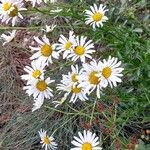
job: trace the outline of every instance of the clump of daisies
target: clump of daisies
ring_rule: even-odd
[[[107,59],[99,60],[98,61],[93,58],[92,55],[95,51],[94,45],[92,41],[87,39],[87,37],[82,36],[80,37],[75,35],[73,31],[69,31],[69,37],[64,37],[66,36],[60,34],[59,43],[51,43],[49,38],[45,34],[41,39],[38,37],[33,37],[39,46],[35,47],[29,46],[33,54],[30,58],[32,61],[30,66],[25,66],[24,70],[28,73],[20,77],[24,80],[27,81],[27,85],[23,88],[29,96],[33,95],[34,101],[34,110],[39,109],[42,105],[45,99],[50,99],[54,96],[52,92],[51,84],[55,82],[49,77],[45,77],[46,68],[50,67],[53,63],[52,59],[59,60],[62,54],[63,59],[67,59],[69,61],[73,61],[74,63],[81,62],[81,65],[71,65],[71,71],[68,72],[68,74],[63,74],[60,83],[57,84],[56,88],[59,92],[64,93],[64,95],[61,101],[55,101],[51,100],[52,103],[59,104],[63,103],[67,99],[69,98],[69,102],[75,103],[77,100],[86,101],[88,100],[91,93],[95,92],[98,99],[104,89],[110,86],[112,88],[117,86],[117,83],[122,83],[121,77],[123,76],[122,72],[123,70],[121,61],[117,61],[119,59],[111,56]]]
[[[58,84],[57,88],[65,93],[65,96],[67,96],[71,93],[72,96],[71,97],[70,102],[74,102],[78,99],[83,101],[88,100],[88,96],[93,92],[96,90],[97,99],[98,98],[100,98],[100,94],[102,93],[102,89],[103,89],[109,86],[110,85],[111,89],[113,86],[116,87],[118,82],[119,83],[122,82],[121,77],[124,75],[121,73],[124,69],[121,66],[121,61],[118,61],[118,59],[114,57],[108,56],[110,57],[106,60],[107,59],[103,59],[103,61],[99,61],[93,60],[89,63],[84,63],[81,68],[79,72],[77,66],[76,68],[72,66],[71,65],[72,71],[67,74],[69,75],[62,75],[62,77],[61,84]]]
[[[34,106],[32,110],[33,111],[37,110],[38,109],[42,106],[43,103],[45,98],[47,99],[51,99],[49,98],[53,97],[52,91],[54,91],[50,88],[50,84],[54,82],[56,80],[51,80],[50,77],[46,78],[45,77],[44,75],[45,69],[44,69],[46,65],[45,61],[33,60],[30,66],[25,66],[24,70],[28,73],[23,75],[22,74],[21,78],[26,81],[27,81],[27,85],[23,88],[29,96],[33,95],[34,101]]]
[[[117,61],[119,59],[111,56],[107,59],[100,60],[98,61],[94,59],[91,54],[95,52],[94,45],[91,40],[87,40],[87,38],[83,36],[80,37],[75,35],[73,31],[69,31],[69,37],[64,37],[66,36],[61,35],[59,39],[59,43],[51,43],[49,38],[45,34],[41,39],[38,37],[33,37],[36,42],[37,42],[38,46],[36,47],[29,47],[34,54],[29,58],[32,60],[31,65],[25,67],[24,69],[27,74],[22,75],[21,78],[27,82],[27,85],[23,88],[29,96],[33,95],[34,101],[32,112],[40,108],[44,102],[44,99],[51,99],[50,103],[56,104],[55,107],[60,105],[64,103],[68,98],[69,102],[75,103],[77,100],[83,101],[88,101],[89,97],[91,93],[96,92],[97,98],[100,98],[101,92],[102,94],[104,89],[110,86],[112,88],[117,86],[117,83],[122,83],[121,77],[123,76],[122,72],[123,70],[121,61]],[[63,98],[59,101],[53,101],[51,97],[54,97],[53,92],[52,85],[55,81],[45,75],[46,71],[46,68],[50,67],[53,63],[52,59],[59,60],[61,56],[65,59],[73,61],[74,63],[81,62],[81,65],[71,65],[71,71],[68,72],[68,74],[63,74],[60,83],[57,84],[56,88],[59,92],[64,94]]]
[[[88,40],[87,37],[83,36],[79,37],[81,36],[75,36],[73,31],[70,31],[69,33],[69,37],[67,38],[62,35],[60,35],[59,42],[57,45],[57,49],[58,51],[63,53],[63,59],[68,58],[66,59],[70,59],[74,62],[77,62],[75,61],[79,60],[84,63],[86,62],[86,58],[91,59],[92,59],[92,56],[91,56],[95,51],[94,45],[92,41],[93,40]]]
[[[33,39],[36,43],[36,46],[29,46],[30,49],[33,54],[30,58],[31,64],[24,67],[25,74],[21,76],[22,80],[26,81],[26,85],[23,88],[29,96],[32,96],[34,101],[32,111],[39,109],[43,104],[45,100],[49,100],[49,102],[57,107],[61,105],[67,101],[70,103],[75,103],[78,101],[86,101],[87,103],[90,98],[91,93],[94,93],[97,98],[100,99],[102,93],[104,93],[104,89],[116,87],[122,81],[121,77],[123,76],[122,72],[124,69],[122,66],[122,62],[118,60],[118,58],[110,56],[108,58],[100,60],[93,59],[93,54],[97,51],[92,40],[83,35],[81,36],[75,35],[74,31],[69,31],[68,35],[61,35],[56,43],[52,42],[48,36],[44,35],[41,37],[34,36]],[[73,141],[71,143],[75,146],[70,150],[100,150],[102,149],[99,144],[99,138],[96,134],[89,131],[84,130],[83,133],[77,132],[79,137],[75,136]],[[103,26],[103,22],[105,22],[109,19],[105,16],[105,12],[108,11],[102,4],[99,7],[95,4],[89,8],[92,10],[85,10],[86,19],[86,23],[92,26],[94,30],[98,27]],[[51,69],[53,64],[57,61],[61,61],[63,59],[64,59],[73,63],[70,66],[70,71],[64,74],[63,73],[60,81],[55,81],[54,77],[52,78],[46,74],[46,70]],[[54,141],[53,136],[48,136],[46,130],[40,130],[39,134],[41,138],[42,147],[45,147],[45,150],[52,149],[57,149],[57,145]],[[1,18],[6,21],[6,16],[10,16],[10,14],[19,15],[19,5],[21,9],[22,4],[17,3],[14,4],[12,1],[7,1],[7,7],[11,10],[6,10],[5,2],[2,0],[3,10],[5,10]],[[52,32],[55,26],[45,26],[47,27],[43,30],[47,33]],[[54,91],[58,94],[62,94],[63,95],[60,101],[53,100],[55,96]],[[43,1],[31,1],[34,8],[36,4],[39,4]],[[3,35],[3,38],[9,38]],[[12,2],[9,7],[9,2]],[[6,41],[11,41],[12,37],[11,39]],[[13,9],[10,8],[13,7]]]
[[[58,90],[66,92],[65,93],[64,97],[66,98],[69,95],[71,95],[70,102],[74,102],[72,103],[76,102],[77,99],[80,99],[82,101],[88,100],[88,97],[86,95],[85,87],[80,85],[79,80],[79,76],[83,75],[82,74],[81,69],[79,72],[78,65],[74,66],[72,64],[71,68],[71,72],[68,73],[68,75],[63,75],[63,77],[61,81],[60,81],[61,83],[57,85]]]
[[[122,82],[121,78],[123,75],[122,73],[123,69],[121,61],[114,57],[110,56],[106,59],[98,60],[93,59],[92,55],[89,55],[89,57],[84,57],[84,62],[80,56],[76,57],[76,59],[72,59],[72,57],[67,57],[70,55],[75,55],[75,49],[80,46],[79,50],[83,48],[80,47],[89,47],[85,51],[88,49],[95,51],[94,49],[94,45],[91,40],[87,40],[87,38],[83,37],[76,36],[73,31],[70,31],[68,37],[61,35],[59,39],[59,43],[51,43],[49,38],[45,34],[42,38],[36,37],[32,37],[36,42],[38,46],[36,47],[29,47],[33,53],[30,59],[32,60],[30,65],[24,67],[25,74],[20,77],[26,81],[27,85],[23,88],[29,96],[33,96],[34,101],[32,111],[42,108],[41,107],[46,99],[57,107],[61,105],[66,101],[68,101],[71,103],[75,103],[78,101],[88,101],[91,93],[96,92],[97,99],[99,98],[104,89],[110,86],[112,88],[117,86],[117,84]],[[100,145],[99,137],[94,133],[84,130],[83,133],[77,132],[79,137],[75,136],[73,141],[71,142],[73,146],[70,150],[76,149],[81,150],[91,150],[95,149],[100,150],[103,148]],[[71,65],[70,71],[62,76],[60,83],[56,81],[56,84],[54,78],[48,77],[46,75],[47,69],[53,65],[52,59],[58,60],[61,56],[65,59],[73,61],[75,65]],[[46,150],[53,150],[57,149],[57,144],[53,137],[53,133],[50,137],[45,130],[40,130],[39,133],[41,140],[42,147]],[[54,101],[53,98],[55,96],[53,93],[54,89],[52,87],[56,85],[56,89],[64,95],[60,101]],[[81,65],[75,64],[79,61]],[[78,57],[80,59],[77,61]]]

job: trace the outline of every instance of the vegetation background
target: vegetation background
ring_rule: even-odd
[[[55,131],[55,137],[59,144],[59,149],[64,150],[69,150],[71,146],[70,143],[74,135],[79,131],[86,129],[91,129],[101,136],[101,143],[104,150],[123,150],[127,149],[150,150],[150,85],[150,42],[149,38],[150,32],[150,9],[150,1],[142,0],[96,0],[68,0],[64,2],[61,0],[54,4],[43,5],[32,9],[27,2],[28,12],[23,12],[24,20],[19,23],[17,27],[11,27],[0,23],[0,33],[14,29],[18,30],[17,35],[14,42],[4,47],[2,45],[2,41],[0,41],[0,150],[40,150],[41,148],[38,132],[41,128],[47,129],[49,134]],[[57,28],[53,32],[48,35],[53,42],[57,42],[60,34],[67,35],[69,30],[74,30],[77,35],[84,35],[93,40],[96,46],[97,51],[93,58],[106,58],[110,55],[117,57],[123,62],[125,68],[123,82],[117,88],[105,90],[101,99],[94,105],[93,101],[97,98],[92,94],[90,101],[84,103],[78,102],[74,105],[65,103],[63,106],[56,109],[49,101],[45,102],[43,108],[31,114],[33,99],[27,96],[22,89],[24,84],[19,77],[24,73],[23,68],[30,63],[29,59],[31,53],[28,47],[33,44],[33,35],[41,36],[44,34],[41,30],[47,24],[49,25],[53,23],[57,24]],[[102,27],[93,32],[92,28],[84,24],[84,10],[89,8],[94,2],[106,5],[109,10],[108,15],[109,21]],[[61,74],[70,68],[71,63],[61,60],[61,62],[56,61],[48,70],[47,75],[60,80]],[[50,9],[55,9],[58,7],[64,10],[57,14],[50,14]],[[61,99],[62,95],[58,95],[57,91],[55,91],[56,97],[53,99],[57,100]],[[93,112],[91,117],[91,111]]]

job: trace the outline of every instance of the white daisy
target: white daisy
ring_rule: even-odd
[[[61,43],[57,44],[57,49],[59,52],[63,52],[63,59],[67,57],[68,55],[69,53],[70,55],[71,49],[72,51],[75,45],[75,36],[73,31],[70,31],[69,34],[69,38],[67,38],[62,35],[60,35],[59,42]]]
[[[35,51],[37,52],[30,57],[31,60],[35,59],[39,59],[38,60],[46,62],[47,66],[49,64],[47,63],[52,63],[52,57],[55,57],[53,58],[58,59],[59,55],[59,53],[55,51],[55,44],[50,44],[49,40],[46,36],[45,34],[42,39],[41,41],[38,37],[34,37],[35,41],[39,44],[39,47],[31,47],[30,45],[31,50]]]
[[[101,71],[101,81],[102,79],[104,83],[105,82],[104,84],[108,85],[108,83],[111,87],[111,89],[114,85],[115,87],[117,86],[117,82],[119,83],[123,81],[119,78],[123,76],[123,74],[121,72],[125,69],[119,66],[121,66],[121,61],[118,61],[118,58],[113,57],[109,56],[108,60],[103,59],[103,64],[102,62],[100,73]]]
[[[100,74],[101,64],[100,60],[98,63],[94,60],[89,63],[91,64],[83,64],[83,72],[81,77],[79,77],[79,79],[80,85],[86,88],[86,92],[88,92],[88,94],[89,94],[95,90],[96,88],[96,94],[98,98],[100,98],[100,94],[103,87],[105,87],[107,86],[103,83],[99,74]]]
[[[79,137],[74,136],[74,139],[71,143],[75,146],[77,147],[74,148],[69,149],[71,150],[100,150],[103,148],[99,146],[99,136],[98,138],[94,132],[94,134],[88,130],[87,132],[85,129],[82,135],[81,132],[78,132],[78,135]]]
[[[78,80],[78,77],[82,75],[82,70],[79,71],[78,65],[73,66],[72,64],[71,67],[71,72],[68,72],[68,75],[62,75],[63,77],[62,81],[70,84],[77,84]]]
[[[72,66],[72,72],[70,73],[67,74],[69,75],[62,75],[63,77],[62,81],[61,79],[61,84],[58,84],[57,89],[61,91],[64,91],[65,93],[64,97],[66,97],[70,94],[71,95],[70,102],[74,102],[72,103],[76,102],[77,99],[80,99],[82,101],[88,100],[88,99],[85,92],[85,88],[79,85],[78,78],[80,74],[80,71],[78,71],[78,67],[76,64],[76,68]]]
[[[69,54],[67,58],[72,58],[72,61],[75,61],[80,58],[81,61],[84,62],[85,62],[85,58],[88,57],[86,58],[92,59],[92,57],[88,54],[91,54],[96,51],[94,49],[94,43],[93,45],[92,40],[90,40],[86,42],[87,37],[81,36],[82,37],[77,36],[76,39],[76,43],[74,48],[72,52],[71,50],[71,54]]]
[[[96,25],[98,27],[103,26],[103,22],[105,22],[109,19],[105,16],[105,12],[109,10],[104,8],[106,7],[102,5],[104,4],[100,4],[99,8],[95,3],[94,6],[90,6],[90,9],[92,10],[85,10],[85,15],[87,18],[86,17],[86,21],[85,23],[90,25],[94,28],[92,29],[96,29]]]
[[[1,0],[0,7],[0,18],[1,20],[4,16],[5,18],[5,14],[6,16],[12,9],[12,0]]]
[[[29,66],[25,66],[24,70],[28,73],[26,74],[21,76],[22,80],[26,80],[28,85],[29,84],[31,83],[31,85],[34,81],[35,80],[40,79],[44,80],[44,71],[45,73],[44,67],[47,65],[43,62],[38,60],[33,60],[31,63],[31,67]]]
[[[41,140],[40,144],[41,143],[42,144],[42,148],[45,147],[45,150],[53,150],[57,149],[57,143],[56,143],[54,138],[52,137],[54,136],[49,136],[47,135],[47,131],[41,129],[39,132],[38,130]]]
[[[75,103],[77,99],[80,99],[82,101],[88,100],[88,99],[85,92],[85,88],[80,86],[81,85],[76,84],[78,85],[73,85],[65,83],[67,82],[62,82],[61,80],[61,84],[58,84],[57,89],[61,91],[64,91],[65,92],[65,96],[63,97],[67,97],[70,93],[71,95],[70,102],[71,102]]]
[[[35,80],[35,82],[31,84],[24,87],[23,88],[30,97],[32,94],[35,100],[36,98],[40,100],[44,100],[44,98],[50,99],[50,97],[53,97],[52,90],[49,86],[50,83],[54,82],[54,80],[50,80],[50,78],[48,78],[45,80],[38,79],[40,80]]]
[[[57,25],[51,24],[53,25],[48,26],[47,24],[45,29],[41,29],[44,31],[47,33],[48,33],[52,32]]]
[[[16,30],[11,31],[13,32],[8,32],[9,35],[3,34],[2,33],[1,37],[5,42],[2,44],[5,45],[7,43],[12,42],[16,35]]]
[[[23,18],[23,17],[20,12],[20,11],[24,10],[28,10],[25,8],[23,8],[23,1],[21,0],[11,0],[11,5],[10,9],[7,14],[8,15],[3,15],[2,20],[3,23],[4,21],[7,25],[10,20],[12,21],[12,25],[13,27],[18,20],[18,18],[24,19]]]
[[[34,102],[33,106],[32,111],[33,112],[38,109],[43,105],[44,101],[44,100],[39,99],[35,99]]]

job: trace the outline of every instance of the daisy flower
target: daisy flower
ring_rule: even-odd
[[[35,81],[33,80],[42,79],[43,81],[44,77],[44,72],[45,72],[44,68],[46,65],[44,62],[36,60],[33,60],[31,63],[31,67],[29,66],[25,66],[24,70],[28,73],[26,74],[21,76],[22,80],[26,80],[27,82],[27,84],[33,83]]]
[[[8,6],[7,10],[9,8],[8,12],[6,13],[8,14],[3,15],[2,18],[2,22],[5,22],[7,25],[10,20],[12,21],[12,25],[13,27],[18,20],[18,18],[24,19],[23,18],[23,17],[20,13],[20,11],[24,10],[28,10],[25,8],[23,8],[23,1],[21,0],[11,0],[11,1],[7,3],[7,8]]]
[[[45,147],[45,150],[53,150],[57,149],[57,145],[54,138],[52,137],[54,136],[48,136],[46,131],[41,129],[39,132],[38,130],[41,140],[40,144],[41,143],[42,144],[42,148]]]
[[[82,101],[88,100],[88,99],[85,92],[85,88],[80,86],[81,85],[76,84],[78,85],[72,85],[68,83],[61,81],[61,84],[58,84],[57,89],[61,91],[64,91],[65,92],[65,96],[63,97],[67,97],[70,93],[71,95],[70,102],[71,102],[75,103],[77,99],[80,99]]]
[[[105,22],[109,19],[105,16],[105,12],[109,10],[104,8],[106,7],[102,5],[104,4],[100,4],[99,8],[95,3],[94,6],[90,6],[90,9],[92,10],[85,10],[85,15],[87,18],[86,17],[86,22],[84,23],[88,24],[94,28],[92,29],[96,29],[96,25],[98,27],[103,26],[103,22]]]
[[[98,74],[100,74],[101,62],[98,62],[98,63],[94,60],[89,63],[91,64],[83,64],[83,73],[81,74],[84,74],[80,77],[79,78],[80,85],[86,88],[86,90],[88,93],[89,94],[95,90],[96,88],[96,94],[99,99],[100,97],[100,93],[103,87],[107,87],[106,86],[101,79],[100,75]]]
[[[94,132],[94,134],[88,130],[89,131],[84,130],[83,134],[80,132],[78,132],[78,135],[79,137],[74,136],[74,139],[71,143],[75,146],[77,147],[74,148],[69,149],[71,150],[100,150],[103,148],[99,146],[99,136],[98,138]]]
[[[1,18],[5,17],[6,14],[7,16],[8,12],[9,14],[12,9],[12,0],[1,0],[0,7],[0,18],[3,19]]]
[[[73,66],[72,64],[71,67],[71,72],[68,72],[68,75],[62,75],[63,77],[62,81],[63,81],[70,84],[77,84],[78,80],[78,78],[81,74],[82,76],[82,70],[79,71],[78,65]]]
[[[32,111],[33,112],[38,109],[43,105],[44,101],[44,100],[39,99],[35,99],[34,102],[33,106]]]
[[[108,85],[108,83],[111,87],[111,89],[114,85],[115,87],[117,86],[117,82],[119,83],[123,81],[119,78],[123,76],[123,74],[121,72],[125,69],[121,67],[121,61],[118,61],[118,58],[113,57],[109,56],[108,60],[104,59],[102,64],[101,67],[101,71],[100,69],[101,75],[101,80],[102,78],[103,82],[105,82],[104,84]]]
[[[36,59],[40,60],[38,61],[42,61],[45,62],[48,66],[48,63],[52,63],[52,57],[55,57],[53,58],[58,59],[59,55],[59,53],[55,51],[55,44],[50,44],[49,40],[46,36],[45,34],[42,39],[41,41],[38,37],[34,37],[35,41],[40,45],[37,47],[31,47],[30,45],[30,49],[34,51],[35,51],[37,52],[30,57],[31,60]]]
[[[47,33],[49,33],[53,31],[56,26],[57,25],[52,24],[51,26],[46,25],[46,28],[41,30],[45,31]]]
[[[50,83],[54,82],[54,80],[50,80],[50,78],[46,78],[48,79],[44,80],[38,79],[40,80],[35,80],[34,83],[31,84],[24,87],[23,89],[27,91],[26,92],[29,96],[33,95],[34,99],[44,100],[44,98],[46,98],[50,99],[50,97],[53,97],[52,90],[49,86]]]
[[[72,103],[76,102],[77,99],[81,99],[79,100],[84,101],[88,99],[85,92],[85,88],[79,85],[78,81],[78,77],[80,74],[78,71],[78,66],[76,66],[76,68],[72,66],[72,73],[68,73],[68,75],[62,75],[63,77],[62,81],[61,79],[61,84],[58,84],[57,89],[61,91],[64,91],[65,93],[64,97],[66,98],[69,94],[71,95],[70,102],[74,102]]]
[[[75,36],[73,31],[70,31],[69,34],[69,38],[67,38],[62,35],[60,35],[60,37],[58,41],[61,43],[57,44],[57,49],[59,52],[63,52],[63,59],[65,59],[68,55],[69,53],[70,55],[71,49],[72,51],[75,44]]]
[[[4,41],[3,46],[8,43],[13,41],[13,39],[14,39],[16,34],[16,30],[11,31],[13,32],[8,32],[9,35],[3,34],[2,33],[1,37],[5,42]]]
[[[88,57],[86,58],[92,59],[92,57],[88,54],[91,54],[96,51],[94,49],[94,43],[93,45],[92,40],[90,40],[86,42],[87,37],[81,36],[82,37],[77,36],[76,39],[75,47],[74,48],[72,52],[71,50],[71,54],[69,54],[67,58],[72,58],[72,61],[77,61],[75,60],[79,59],[83,62],[85,62],[85,58]]]

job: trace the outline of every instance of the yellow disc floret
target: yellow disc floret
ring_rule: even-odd
[[[43,91],[47,89],[47,85],[45,81],[43,80],[39,80],[36,85],[36,88],[40,91],[42,92]]]
[[[76,86],[74,87],[72,87],[72,92],[76,94],[80,93],[81,92],[81,88],[79,88]]]
[[[45,136],[44,139],[44,144],[50,144],[51,143],[48,136]]]
[[[103,14],[99,12],[97,12],[92,16],[93,20],[97,22],[102,20],[103,16]]]
[[[76,46],[76,48],[74,50],[75,54],[80,56],[84,54],[85,52],[85,48],[81,46]]]
[[[66,50],[70,50],[70,49],[72,45],[72,44],[69,40],[67,43],[66,41],[65,48]]]
[[[99,73],[96,71],[94,71],[90,73],[89,76],[89,80],[90,84],[94,84],[95,85],[99,84],[100,80],[99,77],[95,76]]]
[[[40,70],[36,70],[32,73],[32,77],[36,78],[36,79],[40,77],[42,73],[41,72]]]
[[[77,76],[77,74],[73,74],[71,77],[71,78],[73,82],[77,82],[78,81]]]
[[[52,53],[52,47],[50,45],[46,44],[44,44],[41,48],[41,54],[46,57],[49,57]]]
[[[110,77],[112,73],[112,69],[110,67],[106,67],[102,70],[102,74],[106,79]]]
[[[82,144],[82,150],[92,150],[92,145],[91,144],[87,142],[87,143]]]
[[[11,8],[12,4],[8,2],[4,2],[6,3],[3,3],[3,10],[6,11],[7,11]]]

